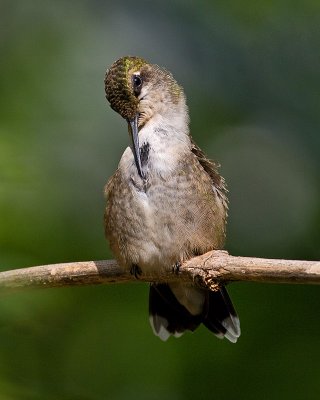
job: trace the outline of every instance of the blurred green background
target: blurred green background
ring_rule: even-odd
[[[104,210],[103,186],[115,169],[128,140],[127,129],[123,120],[107,106],[104,96],[104,72],[113,61],[124,55],[139,55],[170,70],[185,89],[190,109],[192,136],[210,157],[220,162],[230,190],[230,208],[227,249],[234,255],[305,259],[320,259],[320,153],[320,4],[318,0],[209,1],[98,1],[0,0],[0,269],[4,270],[48,263],[112,258],[104,238],[102,218]],[[233,283],[229,289],[241,319],[242,335],[236,346],[217,339],[205,329],[163,343],[152,334],[147,315],[148,285],[138,284],[41,290],[0,296],[0,400],[49,399],[207,399],[320,399],[320,393],[320,288],[309,286]]]

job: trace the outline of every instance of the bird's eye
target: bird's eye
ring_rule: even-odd
[[[142,85],[142,77],[141,79],[140,75],[133,75],[132,82],[133,80],[133,87],[135,95],[138,96],[140,94]]]

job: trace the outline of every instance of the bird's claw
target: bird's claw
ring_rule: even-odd
[[[176,262],[173,266],[172,268],[172,272],[175,274],[178,274],[181,266],[181,263],[180,262]]]
[[[138,265],[134,264],[133,264],[130,270],[130,274],[135,276],[136,279],[139,279],[139,276],[142,275],[142,271],[140,267]]]

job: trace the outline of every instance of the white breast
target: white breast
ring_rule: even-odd
[[[139,265],[143,271],[162,268],[170,268],[181,257],[177,252],[177,245],[174,240],[175,232],[169,228],[172,224],[174,216],[168,207],[174,200],[176,193],[165,189],[166,181],[174,175],[178,161],[186,152],[190,152],[190,138],[185,131],[178,131],[173,125],[166,123],[159,117],[143,127],[139,133],[139,143],[141,148],[145,142],[150,145],[148,161],[143,170],[147,178],[147,185],[150,185],[148,191],[144,190],[144,184],[137,171],[132,150],[129,146],[126,150],[121,159],[119,166],[132,190],[134,204],[131,204],[131,209],[141,216],[139,229],[145,232],[144,240],[139,243]]]

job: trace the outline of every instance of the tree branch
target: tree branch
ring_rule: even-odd
[[[218,284],[233,281],[245,281],[283,283],[320,284],[320,261],[306,261],[269,259],[231,256],[226,251],[216,250],[193,258],[185,262],[176,274],[172,270],[164,271],[159,271],[158,275],[142,274],[139,280],[149,282],[189,281],[214,290]],[[99,284],[131,282],[138,280],[128,272],[120,268],[115,260],[104,260],[100,261],[91,261],[46,265],[0,272],[0,290],[7,290],[29,288],[44,288]]]

